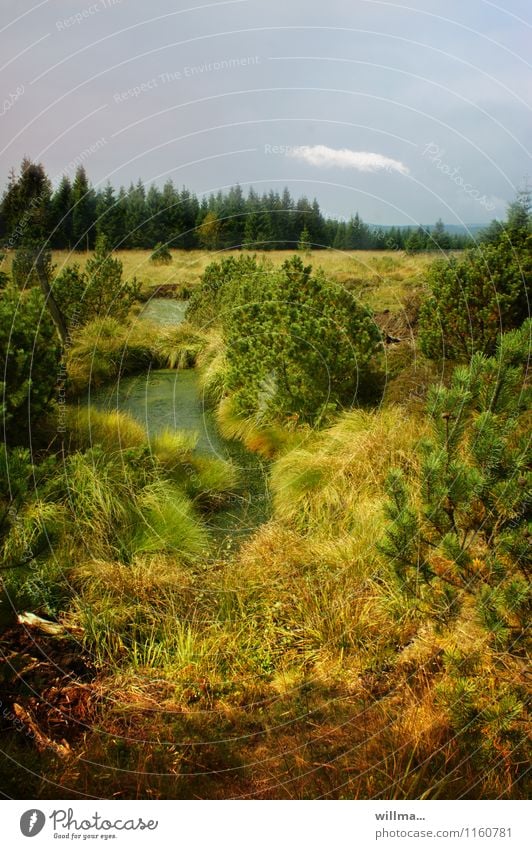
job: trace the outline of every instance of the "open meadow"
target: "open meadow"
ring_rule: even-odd
[[[409,255],[402,251],[337,251],[330,249],[300,253],[304,262],[323,269],[326,275],[347,288],[372,309],[398,311],[406,298],[423,287],[424,271],[435,258],[433,252]],[[112,253],[123,263],[123,275],[126,280],[136,277],[142,284],[142,293],[148,296],[159,286],[174,285],[178,292],[190,293],[196,288],[205,269],[213,260],[231,256],[245,255],[262,257],[278,267],[291,255],[291,251],[225,251],[217,253],[197,250],[171,250],[172,262],[167,265],[158,265],[151,261],[151,250],[125,250]],[[78,264],[84,269],[93,252],[52,251],[52,260],[59,274],[63,268]],[[10,271],[13,253],[7,255],[4,265],[6,272]]]

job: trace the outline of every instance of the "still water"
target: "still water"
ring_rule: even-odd
[[[219,433],[212,412],[205,406],[197,373],[194,369],[180,370],[158,369],[139,375],[122,378],[115,384],[90,393],[89,402],[100,409],[116,409],[128,413],[144,426],[149,438],[167,429],[191,432],[197,436],[196,451],[203,455],[213,456],[232,461],[238,471],[240,486],[231,496],[229,505],[209,516],[207,522],[211,528],[217,546],[231,547],[268,519],[270,512],[270,495],[268,485],[268,462],[245,450],[240,443],[223,439]],[[187,302],[153,298],[140,315],[160,324],[179,324],[183,319]]]

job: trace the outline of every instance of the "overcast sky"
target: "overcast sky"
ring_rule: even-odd
[[[126,185],[139,178],[162,185],[169,177],[201,194],[237,183],[260,190],[288,186],[295,195],[316,196],[325,213],[346,218],[356,210],[370,223],[430,223],[441,217],[448,223],[482,223],[500,215],[530,172],[531,116],[530,108],[532,12],[528,0],[299,0],[234,0],[209,3],[183,0],[2,0],[0,10],[2,82],[0,157],[0,179],[26,155],[43,162],[53,180],[82,160],[94,184]]]

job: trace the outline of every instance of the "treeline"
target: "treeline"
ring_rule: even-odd
[[[339,250],[404,250],[412,252],[464,249],[472,244],[467,235],[448,233],[440,220],[432,227],[394,227],[390,229],[376,228],[365,224],[357,213],[348,221],[324,217],[317,201],[303,197],[295,200],[286,187],[281,194],[272,190],[260,196],[252,187],[246,196],[240,186],[201,199],[184,187],[178,190],[169,179],[162,189],[154,185],[146,189],[141,181],[116,191],[109,183],[103,188],[94,189],[81,165],[72,180],[65,175],[54,190],[43,166],[24,159],[18,174],[12,170],[0,206],[0,240],[4,247],[14,249],[21,242],[21,232],[30,229],[36,238],[46,240],[52,249],[85,250],[93,249],[99,236],[105,236],[112,249],[152,249],[161,242],[172,248],[219,250],[238,248],[280,250],[333,248]]]

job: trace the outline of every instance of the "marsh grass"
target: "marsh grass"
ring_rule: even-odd
[[[93,321],[73,332],[71,344],[67,349],[66,362],[70,395],[84,393],[88,387],[96,389],[112,382],[121,376],[138,373],[153,368],[185,369],[193,367],[199,355],[208,343],[208,336],[185,323],[176,327],[168,326],[162,327],[145,320],[132,317],[129,323],[121,323],[110,317]]]
[[[97,444],[109,452],[131,448],[137,448],[145,444],[147,440],[146,433],[143,427],[128,414],[118,410],[102,411],[86,404],[78,406],[65,407],[65,424],[68,433],[67,440],[71,450],[85,449]]]
[[[467,659],[489,717],[501,697],[494,655],[472,609],[465,607],[458,617],[444,624],[431,619],[417,598],[405,597],[395,575],[374,544],[382,531],[385,475],[391,465],[415,466],[424,424],[400,407],[371,412],[355,411],[342,415],[334,425],[279,455],[273,464],[274,516],[226,559],[172,551],[173,530],[188,516],[186,509],[177,520],[166,503],[175,504],[175,494],[168,484],[142,488],[136,498],[148,520],[127,563],[110,556],[81,558],[68,573],[74,592],[70,615],[100,671],[98,721],[66,764],[49,763],[49,774],[81,793],[94,792],[105,774],[108,792],[140,798],[421,798],[492,797],[518,794],[524,770],[483,740],[482,722],[474,738],[459,711],[454,670]],[[188,454],[193,446],[184,436],[163,436],[157,449],[163,463]],[[112,513],[111,504],[91,481],[88,501],[97,501],[101,522]],[[157,550],[143,540],[146,531],[151,541],[163,535],[169,543]],[[125,741],[104,746],[102,739]]]
[[[406,399],[400,376],[416,397],[435,376],[407,350],[396,351],[385,403],[380,409],[346,411],[324,430],[268,426],[236,416],[224,394],[223,344],[219,338],[172,331],[155,341],[145,327],[136,339],[131,367],[145,355],[183,366],[191,350],[201,368],[204,393],[217,404],[220,432],[272,460],[273,515],[236,549],[212,548],[202,516],[240,485],[232,465],[197,456],[191,435],[166,431],[148,441],[141,426],[122,414],[73,409],[68,414],[71,452],[64,459],[64,476],[56,483],[50,515],[37,504],[20,539],[10,540],[15,552],[44,527],[54,528],[55,553],[72,592],[65,621],[77,630],[96,667],[97,716],[63,763],[44,753],[37,770],[73,793],[131,798],[493,798],[525,795],[526,756],[520,726],[524,658],[507,653],[503,668],[472,606],[465,604],[454,617],[445,617],[426,594],[405,595],[392,567],[376,545],[384,530],[385,480],[390,467],[401,467],[410,479],[419,465],[419,444],[427,428],[415,404]],[[320,254],[312,258],[375,306],[391,305],[417,284],[423,257]],[[124,337],[116,326],[105,324],[97,344],[101,380],[123,362]],[[181,266],[153,270],[183,279],[198,275],[212,255],[188,256]],[[90,333],[76,340],[71,355],[81,380],[92,360]],[[506,721],[517,756],[492,731]],[[499,705],[507,705],[511,720],[499,719]],[[50,793],[44,782],[33,789],[35,795]]]
[[[97,388],[111,382],[120,374],[133,373],[148,368],[153,360],[152,344],[157,335],[156,328],[147,322],[137,322],[131,326],[121,323],[109,316],[89,323],[73,333],[71,344],[67,351],[66,363],[68,374],[70,391],[76,393],[84,392],[89,387]]]
[[[220,402],[216,410],[216,419],[220,433],[225,439],[239,441],[250,451],[256,453],[265,458],[271,459],[291,445],[300,441],[303,437],[300,431],[291,430],[281,424],[257,422],[253,417],[245,418],[235,412],[233,399],[229,396],[225,396]]]
[[[397,310],[406,296],[422,285],[423,273],[434,258],[434,254],[408,255],[401,251],[367,251],[341,252],[330,249],[309,252],[304,258],[315,267],[322,267],[327,275],[359,295],[365,304],[376,310],[388,309]],[[221,257],[239,256],[250,252],[245,251],[225,251],[218,254],[206,251],[186,251],[172,250],[172,264],[158,267],[151,262],[151,251],[127,250],[113,253],[122,262],[124,279],[128,280],[135,277],[142,282],[144,295],[147,299],[155,294],[158,286],[175,285],[178,297],[184,290],[190,292],[199,285],[201,275],[212,261]],[[83,269],[93,252],[70,253],[66,251],[53,251],[53,261],[57,268],[57,272],[76,263]],[[277,268],[291,255],[291,251],[278,251],[264,252],[257,251],[251,253],[269,260]],[[11,267],[12,255],[7,255],[5,267],[8,274]]]
[[[415,463],[415,445],[424,432],[422,423],[405,412],[402,407],[388,407],[377,413],[358,410],[342,414],[334,425],[323,432],[314,434],[300,447],[284,454],[276,463],[272,472],[272,485],[276,514],[283,520],[304,528],[327,529],[329,534],[353,533],[355,529],[365,537],[364,526],[372,533],[374,507],[382,498],[382,487],[387,473],[392,466],[403,466]]]
[[[198,358],[207,345],[209,340],[208,334],[193,327],[184,321],[180,326],[159,328],[153,343],[152,349],[155,362],[162,367],[173,369],[191,368],[195,366]]]

